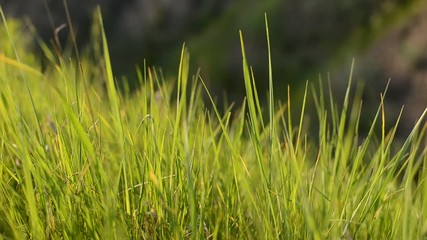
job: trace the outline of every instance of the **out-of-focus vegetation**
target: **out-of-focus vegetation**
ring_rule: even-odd
[[[286,1],[271,0],[261,1],[238,0],[206,1],[199,3],[184,0],[178,1],[121,1],[117,4],[113,1],[93,1],[69,1],[68,7],[79,45],[84,45],[89,39],[91,12],[95,4],[101,4],[105,18],[106,26],[116,72],[129,76],[136,63],[141,64],[145,58],[149,65],[155,65],[170,70],[176,63],[175,56],[179,54],[181,44],[185,41],[193,54],[194,65],[199,67],[207,82],[219,93],[224,88],[228,90],[229,95],[241,96],[244,92],[241,84],[238,80],[241,76],[240,58],[237,38],[239,29],[243,29],[248,40],[247,51],[260,78],[259,83],[262,90],[266,89],[265,80],[267,71],[262,19],[265,12],[270,16],[273,45],[276,84],[289,84],[297,85],[316,74],[327,71],[342,60],[351,59],[356,52],[368,46],[375,37],[382,34],[386,29],[406,20],[410,15],[409,10],[421,0],[395,0],[375,1],[371,0],[345,1],[324,0]],[[44,39],[54,38],[54,29],[68,22],[62,1],[27,0],[26,3],[5,0],[2,5],[11,16],[29,16]],[[72,29],[68,27],[57,32],[60,38],[66,39],[67,32]]]

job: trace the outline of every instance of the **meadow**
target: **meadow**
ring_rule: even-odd
[[[90,51],[78,54],[73,47],[60,51],[39,40],[46,62],[43,71],[37,55],[28,48],[29,34],[21,30],[19,23],[5,19],[3,12],[0,34],[0,239],[341,239],[425,239],[427,235],[427,165],[424,113],[406,139],[396,140],[399,118],[391,126],[385,118],[386,105],[381,101],[386,93],[378,93],[379,105],[366,134],[360,134],[359,123],[364,111],[361,91],[352,88],[351,71],[344,102],[335,101],[328,79],[307,83],[304,95],[297,101],[292,100],[292,89],[281,89],[288,97],[284,104],[274,97],[271,57],[274,53],[269,50],[269,89],[266,100],[259,98],[255,83],[255,75],[248,65],[245,53],[243,33],[241,37],[243,79],[247,95],[241,106],[230,105],[220,108],[199,74],[189,72],[189,53],[183,45],[175,79],[166,79],[159,69],[144,65],[136,68],[139,88],[132,91],[125,85],[118,90],[100,17],[93,31],[94,37]],[[266,45],[271,48],[266,18]],[[315,109],[315,115],[309,120],[307,108]]]

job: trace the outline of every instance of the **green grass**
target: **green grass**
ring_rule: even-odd
[[[141,86],[131,94],[126,89],[118,92],[109,57],[107,41],[100,24],[93,45],[94,59],[82,54],[79,61],[56,54],[42,45],[50,66],[42,73],[34,55],[26,46],[26,36],[15,22],[3,19],[0,39],[0,214],[0,239],[318,239],[423,239],[427,237],[427,202],[425,124],[417,123],[408,138],[400,144],[394,139],[399,119],[394,126],[387,126],[382,101],[366,137],[359,133],[359,123],[363,110],[359,90],[353,94],[349,86],[343,103],[336,103],[332,94],[316,84],[308,83],[304,96],[299,103],[291,102],[291,89],[282,89],[289,96],[286,103],[275,102],[273,94],[271,55],[275,55],[269,51],[269,90],[267,106],[261,106],[253,74],[246,60],[243,37],[241,33],[244,79],[247,96],[242,106],[228,108],[222,115],[199,74],[189,74],[189,54],[183,45],[176,81],[166,81],[157,69],[144,66],[136,69]],[[315,119],[305,112],[309,107],[316,110]],[[268,25],[266,20],[267,45],[270,50]]]

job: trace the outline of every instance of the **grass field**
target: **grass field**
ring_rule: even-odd
[[[26,47],[27,36],[14,21],[5,21],[4,16],[0,35],[0,239],[341,239],[425,239],[427,235],[427,202],[425,126],[420,120],[406,140],[395,141],[396,126],[385,126],[386,105],[380,104],[370,130],[365,135],[359,134],[359,121],[364,109],[360,100],[361,92],[348,88],[344,102],[337,103],[330,92],[308,82],[304,97],[297,103],[291,100],[292,89],[283,89],[289,100],[283,104],[275,100],[270,66],[270,89],[265,106],[261,106],[251,70],[247,64],[242,36],[242,63],[247,96],[243,105],[219,110],[200,76],[189,72],[189,55],[184,46],[176,79],[165,80],[159,70],[145,66],[137,68],[140,87],[132,93],[124,86],[122,91],[117,90],[101,22],[94,30],[95,38],[91,55],[83,53],[79,56],[65,53],[61,56],[41,43],[48,66],[42,72],[36,56]],[[317,117],[308,124],[305,108],[316,109]]]

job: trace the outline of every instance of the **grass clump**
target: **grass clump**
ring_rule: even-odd
[[[270,84],[268,106],[261,107],[252,71],[247,63],[242,36],[243,70],[247,96],[241,108],[229,107],[222,115],[199,74],[189,77],[189,53],[183,48],[176,82],[165,81],[158,70],[146,67],[136,69],[141,86],[132,94],[117,90],[111,67],[105,35],[100,31],[96,49],[102,49],[102,57],[91,62],[83,55],[78,62],[54,54],[44,47],[51,67],[42,73],[34,57],[19,41],[19,28],[14,28],[3,18],[2,51],[0,57],[0,238],[5,239],[191,239],[322,239],[326,238],[387,239],[409,239],[426,238],[427,190],[425,166],[426,158],[424,141],[425,127],[419,122],[401,147],[393,143],[397,124],[387,130],[384,117],[385,106],[381,103],[367,136],[362,138],[359,134],[358,123],[363,112],[359,95],[351,102],[349,87],[342,107],[338,108],[332,96],[328,98],[321,88],[307,86],[301,105],[292,104],[288,88],[288,100],[284,105],[274,101],[272,80],[271,57],[269,52]],[[314,103],[318,119],[316,128],[305,124],[306,106]],[[299,120],[295,125],[292,115],[294,108],[301,108]],[[307,134],[313,128],[318,130],[317,136]],[[374,131],[378,125],[382,130],[379,136]],[[308,101],[310,88],[314,101]],[[203,94],[211,101],[204,104]]]

